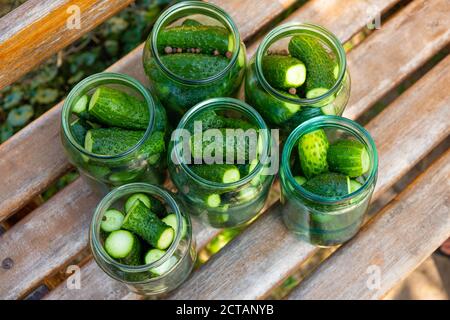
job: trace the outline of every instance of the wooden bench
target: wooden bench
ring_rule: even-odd
[[[381,28],[372,32],[347,53],[352,80],[352,96],[344,116],[357,120],[364,116],[411,76],[416,82],[374,117],[370,117],[365,125],[374,137],[380,156],[379,177],[373,200],[381,209],[372,211],[371,218],[356,237],[336,250],[289,295],[289,299],[330,298],[381,298],[396,284],[409,274],[450,235],[450,221],[448,197],[450,174],[449,134],[450,130],[450,58],[447,54],[450,40],[450,2],[446,0],[420,0],[408,1],[388,0],[311,0],[302,5],[296,0],[210,0],[228,11],[239,27],[250,57],[255,51],[264,34],[275,25],[289,21],[309,21],[326,26],[346,44],[372,21],[376,12],[382,15]],[[94,209],[100,198],[79,178],[50,199],[21,218],[0,236],[0,299],[23,299],[55,274],[64,274],[67,266],[76,262],[81,266],[81,290],[68,290],[65,281],[51,287],[45,299],[140,299],[120,284],[107,277],[98,267],[87,252],[89,223]],[[279,184],[275,183],[266,207],[256,221],[192,274],[188,281],[169,297],[175,299],[263,299],[317,255],[320,250],[293,237],[281,223],[279,207]],[[0,20],[0,87],[7,85],[132,1],[60,0],[56,1],[28,0],[25,4]],[[60,103],[0,146],[0,223],[14,216],[31,201],[71,168],[61,146],[59,134],[59,119],[62,103]],[[107,70],[129,74],[146,84],[141,62],[142,44]],[[444,152],[426,168],[400,193],[392,192],[392,187],[416,174],[415,166],[436,153],[436,147]],[[194,220],[194,231],[199,251],[222,230],[213,229]],[[67,6],[78,3],[82,13],[83,29],[74,31],[66,29]],[[381,274],[380,286],[374,289],[366,284],[374,265]],[[432,64],[425,74],[416,76],[416,69]],[[438,53],[445,56],[436,64],[433,59]],[[25,13],[27,17],[19,23],[16,19]]]

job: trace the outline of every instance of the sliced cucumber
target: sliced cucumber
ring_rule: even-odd
[[[308,180],[304,177],[300,176],[298,176],[294,177],[294,178],[298,185],[299,184],[301,186],[305,184],[307,181]]]
[[[162,275],[168,272],[178,261],[178,259],[174,256],[172,256],[165,262],[161,265],[157,267],[150,270],[151,272],[157,276],[158,276]],[[145,256],[145,262],[146,264],[150,264],[155,262],[159,260],[164,256],[166,252],[162,250],[156,249],[150,249]]]
[[[272,87],[284,90],[288,90],[291,88],[298,88],[305,82],[306,76],[306,67],[299,59],[288,56],[276,55],[267,55],[263,57],[262,65],[264,76]]]
[[[340,140],[330,145],[327,155],[327,159],[331,170],[353,177],[358,177],[368,172],[370,168],[370,157],[365,145],[356,140],[350,139],[343,140]]]
[[[216,208],[220,206],[221,202],[221,196],[218,194],[209,194],[211,195],[206,196],[205,203],[206,203],[208,207],[212,208]]]
[[[138,238],[130,232],[125,230],[119,230],[113,232],[109,234],[105,241],[105,250],[112,258],[117,259],[121,263],[129,265],[141,265],[141,245]]]
[[[298,145],[298,149],[301,167],[304,174],[308,179],[314,176],[322,173],[328,171],[327,152],[329,147],[329,143],[326,135],[324,129],[319,129],[303,135],[300,139]]]
[[[214,164],[210,165],[197,165],[191,166],[192,171],[196,174],[205,179],[209,181],[220,183],[232,183],[240,180],[240,174],[239,170],[235,165],[227,164]]]
[[[321,196],[328,197],[338,197],[347,195],[351,189],[350,186],[350,180],[348,176],[342,174],[336,173],[325,173],[314,177],[306,182],[303,187],[311,192]]]
[[[101,229],[102,230],[109,233],[110,232],[116,231],[121,229],[125,216],[124,217],[123,213],[115,209],[108,209],[104,214],[102,218],[102,221],[100,225]]]
[[[178,231],[178,220],[176,214],[172,213],[163,218],[162,221],[174,229],[175,233],[179,232]],[[181,236],[182,238],[185,237],[187,230],[187,223],[184,217],[182,219],[182,227]]]
[[[169,247],[173,241],[175,234],[174,230],[169,226],[160,220],[155,213],[154,213],[139,200],[137,200],[126,216],[122,226],[123,229],[131,231],[138,235],[154,247],[163,250]]]

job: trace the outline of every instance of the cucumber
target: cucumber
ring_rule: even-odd
[[[221,128],[241,129],[245,131],[252,129],[257,130],[257,127],[249,122],[243,119],[234,118],[222,117],[224,124]]]
[[[97,88],[90,100],[89,107],[89,114],[95,118],[99,122],[106,125],[128,129],[141,130],[145,130],[149,127],[150,116],[148,107],[146,103],[138,98],[119,90],[104,86]]]
[[[220,183],[232,183],[240,180],[240,174],[239,170],[235,165],[229,164],[215,164],[211,165],[195,165],[191,166],[192,171],[196,174],[205,179],[209,181]]]
[[[109,233],[115,231],[120,230],[124,219],[124,217],[123,213],[115,209],[108,209],[104,214],[102,218],[102,221],[100,225],[101,230],[102,230]]]
[[[307,179],[322,173],[328,171],[327,152],[329,147],[329,143],[326,135],[324,129],[319,129],[303,135],[299,140],[298,144],[298,148],[300,163],[302,170],[304,174]]]
[[[138,200],[142,202],[142,203],[159,217],[163,217],[167,214],[166,209],[163,203],[159,200],[153,197],[150,197],[145,194],[141,193],[140,193],[132,195],[128,198],[125,204],[125,212],[128,213],[133,206]]]
[[[263,57],[262,65],[264,76],[272,87],[284,90],[288,90],[291,88],[298,88],[305,82],[306,76],[306,66],[298,59],[290,56],[274,55],[267,55]]]
[[[294,177],[294,178],[298,185],[299,184],[301,186],[305,184],[307,181],[308,180],[304,177],[300,176],[298,176]]]
[[[205,201],[206,205],[210,208],[217,208],[220,206],[221,202],[221,196],[218,194],[210,194],[205,197]]]
[[[155,213],[145,206],[145,204],[138,199],[135,204],[130,209],[125,218],[122,227],[123,229],[131,231],[138,235],[154,247],[163,250],[169,247],[173,241],[175,234],[174,230],[169,226],[160,220]]]
[[[158,276],[162,275],[166,273],[176,264],[178,260],[175,256],[172,256],[165,262],[161,265],[157,267],[150,270],[151,272],[157,276]],[[145,256],[145,264],[150,264],[155,262],[159,260],[164,256],[166,252],[162,250],[156,249],[150,249]]]
[[[327,51],[322,45],[320,41],[313,37],[302,35],[293,36],[289,44],[289,51],[292,56],[303,61],[306,66],[307,71],[307,75],[305,84],[307,97],[312,95],[311,91],[314,90],[323,89],[322,94],[326,92],[333,87],[336,81],[334,74],[335,66],[335,62]]]
[[[88,112],[89,96],[87,95],[83,95],[82,97],[78,99],[72,108],[72,112],[77,115],[81,118],[88,120],[90,120],[92,118]]]
[[[220,56],[215,56],[204,54],[182,53],[163,56],[161,58],[162,63],[171,71],[181,78],[188,79],[199,80],[212,77],[225,69],[230,62],[227,58]]]
[[[176,235],[178,231],[178,220],[176,214],[172,213],[171,213],[161,220],[169,226],[173,228],[175,232]],[[184,217],[182,217],[182,225],[181,236],[182,238],[185,237],[187,230],[187,223]]]
[[[131,182],[139,177],[140,174],[142,174],[143,170],[134,170],[130,171],[127,171],[115,172],[109,175],[108,180],[114,184],[122,184]]]
[[[99,128],[97,129],[92,129],[87,132],[84,145],[86,150],[92,153],[100,155],[108,155],[112,156],[124,153],[125,152],[133,147],[141,140],[144,135],[144,131],[133,131],[117,128]],[[140,156],[149,157],[149,156],[161,153],[165,151],[165,146],[164,133],[159,131],[153,133],[150,137],[141,147],[138,152]]]
[[[189,25],[181,25],[161,30],[157,38],[157,45],[159,52],[163,53],[166,47],[179,48],[185,50],[191,48],[200,48],[202,53],[213,54],[216,49],[224,56],[228,51],[233,51],[234,47],[232,36],[226,28],[218,26],[213,26],[199,25],[195,26]]]
[[[350,189],[349,193],[352,193],[358,190],[362,187],[362,184],[357,181],[353,179],[351,179],[350,182]]]
[[[196,20],[195,19],[191,19],[187,18],[189,19],[184,20],[182,24],[184,26],[201,26],[202,24]]]
[[[370,168],[370,157],[364,144],[356,140],[348,139],[340,140],[330,145],[327,155],[327,160],[331,170],[347,175],[353,178],[358,177],[368,172]]]
[[[119,230],[113,232],[109,234],[105,241],[105,250],[112,258],[117,259],[120,263],[130,265],[141,265],[141,245],[139,239],[135,235],[128,231],[124,230]]]
[[[239,193],[237,197],[237,200],[240,202],[248,202],[253,200],[257,198],[260,192],[258,189],[259,188],[251,187],[247,187],[239,191]]]
[[[222,117],[216,114],[216,112],[212,110],[205,110],[200,114],[196,117],[190,121],[186,127],[187,131],[188,129],[193,135],[194,131],[195,122],[201,122],[202,126],[202,131],[205,131],[209,129],[216,129],[223,128],[225,125],[225,118]]]
[[[78,144],[82,146],[84,145],[85,137],[87,133],[87,131],[91,129],[91,127],[84,119],[80,118],[78,118],[70,124],[70,129],[73,136],[75,140]]]
[[[314,177],[306,182],[303,187],[309,191],[318,195],[326,197],[338,197],[348,195],[351,189],[350,186],[350,180],[348,176],[342,174],[336,173],[325,173]]]

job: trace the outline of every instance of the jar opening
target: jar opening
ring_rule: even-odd
[[[174,146],[172,154],[174,155],[177,162],[190,177],[201,184],[206,186],[218,189],[225,189],[239,187],[248,183],[260,173],[264,168],[264,164],[268,162],[271,142],[271,136],[268,127],[262,118],[256,110],[247,104],[239,100],[232,98],[213,98],[198,104],[192,108],[184,115],[179,124],[172,137],[172,142]],[[256,126],[257,131],[259,131],[258,140],[261,139],[261,143],[262,149],[259,155],[258,163],[250,173],[236,182],[226,183],[219,183],[207,180],[196,174],[183,160],[182,139],[182,134],[183,130],[187,130],[187,126],[194,121],[201,114],[208,110],[219,111],[225,111],[244,116]]]
[[[151,47],[152,57],[164,73],[173,80],[186,85],[205,85],[224,77],[237,62],[238,64],[239,56],[246,53],[242,52],[240,35],[236,25],[226,12],[219,7],[210,3],[194,1],[185,1],[176,4],[167,9],[159,18],[155,24],[147,42],[151,42]],[[203,21],[226,28],[230,34],[229,41],[233,43],[229,44],[232,48],[232,54],[226,67],[219,72],[206,78],[200,79],[195,79],[183,78],[172,71],[162,62],[160,53],[158,49],[158,38],[161,31],[167,27],[180,25],[183,21],[194,17],[201,22]]]
[[[339,204],[358,196],[368,190],[377,177],[378,165],[378,156],[375,143],[370,135],[362,126],[351,120],[337,116],[319,116],[303,123],[296,128],[287,139],[282,155],[282,163],[281,170],[283,170],[283,174],[292,186],[294,186],[294,191],[309,200],[323,204]],[[331,143],[339,139],[346,138],[354,139],[362,143],[365,147],[368,153],[370,167],[367,173],[363,175],[364,179],[359,188],[343,196],[329,197],[322,196],[311,192],[306,189],[297,182],[292,172],[291,164],[294,150],[297,150],[298,141],[303,135],[319,129],[323,129]]]
[[[337,37],[326,29],[318,25],[307,23],[289,23],[278,27],[271,31],[264,39],[257,50],[255,63],[257,76],[264,89],[277,98],[285,102],[308,106],[319,106],[326,105],[340,89],[341,85],[345,78],[347,65],[345,50]],[[280,49],[286,53],[289,42],[292,37],[298,35],[313,39],[319,43],[332,56],[335,61],[335,67],[333,71],[335,80],[334,85],[328,90],[317,90],[311,97],[301,98],[293,97],[271,86],[264,75],[262,64],[263,59],[269,52],[274,50],[276,54]]]
[[[71,145],[76,149],[84,156],[88,158],[108,160],[115,160],[123,158],[131,154],[140,148],[147,140],[153,131],[155,120],[155,113],[156,107],[153,98],[145,87],[138,81],[126,75],[114,73],[99,73],[88,77],[77,84],[70,92],[64,103],[61,118],[62,125],[64,134]],[[84,145],[80,145],[75,138],[71,129],[71,123],[74,114],[73,109],[76,104],[82,96],[93,94],[95,90],[100,86],[105,87],[115,88],[136,97],[140,100],[144,101],[148,107],[149,115],[149,124],[143,135],[137,143],[129,149],[122,153],[115,155],[102,155],[93,153],[87,150]]]

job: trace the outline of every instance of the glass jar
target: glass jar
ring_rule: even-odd
[[[280,174],[281,189],[282,214],[285,225],[300,238],[318,246],[326,247],[341,244],[350,239],[358,232],[368,210],[369,204],[376,184],[378,167],[378,157],[375,144],[369,133],[362,127],[354,121],[339,116],[320,116],[303,123],[294,130],[288,138],[283,150]],[[370,161],[370,166],[367,172],[362,176],[357,178],[359,186],[357,190],[343,196],[335,197],[324,197],[306,190],[295,178],[291,168],[297,168],[294,163],[298,159],[297,150],[298,141],[303,135],[322,128],[327,136],[330,144],[340,139],[353,139],[363,143],[368,153]]]
[[[227,228],[241,226],[255,218],[264,205],[267,198],[276,173],[278,169],[277,154],[273,155],[274,146],[275,142],[264,121],[254,109],[242,101],[231,98],[215,98],[203,102],[190,109],[181,120],[169,143],[169,173],[171,178],[178,190],[185,206],[191,214],[198,216],[208,224],[217,228]],[[187,158],[183,152],[183,148],[190,149],[183,144],[184,139],[190,139],[192,131],[189,131],[197,120],[210,111],[247,121],[255,128],[254,132],[258,135],[258,155],[252,169],[248,169],[248,173],[237,181],[229,183],[220,183],[207,180],[195,173],[189,163],[200,164],[192,161],[189,154]]]
[[[257,110],[271,127],[280,129],[282,134],[286,136],[296,127],[303,122],[314,117],[322,115],[342,115],[350,97],[350,77],[348,72],[345,52],[339,40],[331,32],[320,26],[307,23],[293,23],[279,26],[270,32],[263,40],[248,66],[245,87],[245,97],[247,102]],[[264,75],[262,62],[265,56],[272,53],[285,55],[289,53],[288,48],[290,41],[295,36],[305,37],[320,44],[329,54],[335,65],[333,72],[336,80],[334,86],[327,91],[322,91],[309,98],[300,98],[305,95],[305,84],[296,90],[298,94],[292,95],[271,86]],[[308,67],[305,72],[308,78]]]
[[[163,295],[173,290],[183,283],[190,274],[193,268],[196,258],[195,242],[192,237],[192,227],[189,215],[180,209],[173,195],[161,188],[153,185],[142,183],[132,183],[115,189],[105,196],[96,208],[90,227],[90,244],[93,255],[96,262],[102,270],[114,279],[124,284],[133,292],[142,295],[148,296]],[[100,228],[103,217],[106,211],[112,208],[123,210],[124,204],[128,197],[137,193],[142,193],[158,199],[164,204],[169,212],[175,214],[177,218],[178,230],[184,230],[181,232],[177,232],[173,242],[160,259],[150,264],[138,266],[131,266],[122,264],[111,258],[104,248],[104,236]],[[166,263],[173,264],[166,272],[156,277],[152,270],[161,266]],[[182,224],[185,222],[186,224],[184,229]]]
[[[246,59],[246,51],[244,43],[241,41],[239,32],[235,24],[227,13],[220,8],[212,4],[198,1],[184,1],[171,7],[161,14],[146,42],[143,57],[144,69],[150,81],[150,85],[169,113],[169,118],[174,120],[174,126],[188,109],[209,98],[220,97],[233,97],[237,95],[245,75]],[[178,26],[188,19],[196,21],[206,25],[221,26],[227,29],[230,33],[229,44],[229,63],[223,70],[218,73],[203,79],[188,79],[169,70],[163,62],[164,56],[158,50],[158,38],[162,30],[168,27]]]
[[[160,184],[164,181],[166,164],[165,148],[167,133],[167,117],[164,109],[155,97],[136,80],[126,75],[111,73],[99,73],[91,76],[78,83],[71,91],[63,105],[61,121],[62,142],[71,163],[76,166],[84,178],[96,189],[103,193],[114,187],[133,182],[139,181]],[[82,117],[77,115],[73,112],[75,106],[82,96],[91,96],[99,86],[120,90],[144,102],[148,107],[150,117],[148,126],[138,143],[119,155],[100,155],[89,152],[75,137],[71,124],[77,119]],[[144,143],[156,137],[162,139],[164,143],[163,151],[152,154],[143,151]],[[83,116],[93,129],[100,126],[92,116]]]

